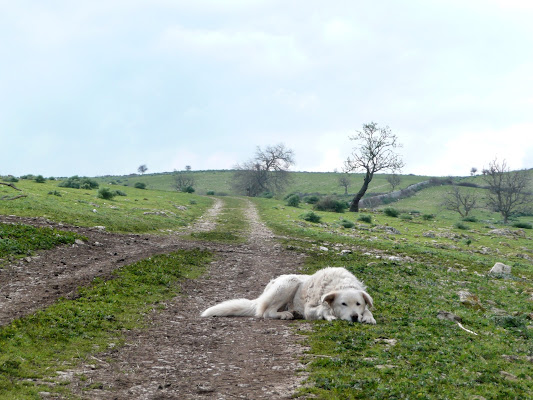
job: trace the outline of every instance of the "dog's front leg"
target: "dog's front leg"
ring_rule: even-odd
[[[361,322],[364,323],[372,324],[376,324],[376,320],[374,318],[372,313],[367,309],[365,309],[364,313],[363,311]]]

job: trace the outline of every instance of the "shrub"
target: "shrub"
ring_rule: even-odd
[[[403,214],[398,218],[405,220],[411,220],[414,218],[411,215],[407,214]]]
[[[190,200],[189,203],[191,205],[196,205],[197,203],[197,201],[195,200]]]
[[[99,189],[97,197],[100,198],[108,200],[110,200],[114,198],[116,194],[115,192],[110,190],[109,188],[104,187]]]
[[[473,216],[468,216],[463,218],[462,217],[462,221],[467,222],[477,222],[477,218]]]
[[[384,209],[384,214],[388,216],[393,217],[395,218],[399,216],[400,212],[394,208],[390,207],[388,207]]]
[[[465,224],[461,223],[463,222],[458,222],[454,225],[455,227],[455,228],[463,230],[469,230],[469,227]]]
[[[84,189],[89,190],[96,189],[100,186],[96,181],[86,177],[72,176],[66,180],[59,183],[58,186],[63,187],[79,189]]]
[[[4,180],[7,182],[14,183],[19,182],[19,179],[13,176],[9,176]]]
[[[342,213],[348,208],[348,204],[345,202],[337,200],[331,197],[327,197],[320,200],[314,205],[314,209],[318,211],[324,211]]]
[[[209,191],[207,191],[206,195],[211,196],[215,195],[215,192],[211,190]]]
[[[533,229],[533,227],[531,223],[525,222],[517,222],[513,224],[513,227],[525,229]]]
[[[354,223],[348,220],[344,219],[339,223],[345,228],[352,228],[356,225]]]
[[[304,199],[305,203],[310,204],[315,204],[319,202],[320,198],[318,196],[314,195],[310,196],[309,196]]]
[[[287,205],[293,207],[299,207],[300,202],[300,198],[299,195],[295,194],[292,194],[287,200]]]
[[[435,216],[432,214],[423,214],[422,217],[423,220],[428,221],[434,219]]]
[[[274,197],[273,193],[266,191],[268,192],[263,192],[260,196],[260,197],[270,199]]]
[[[369,224],[372,223],[372,219],[371,215],[361,215],[358,217],[358,221],[364,222]]]
[[[188,186],[184,188],[183,191],[183,192],[188,193],[194,193],[195,191],[195,190],[192,186]]]
[[[141,189],[146,189],[146,184],[141,182],[137,182],[134,184],[134,188]]]
[[[124,192],[120,190],[116,190],[114,191],[115,195],[120,196],[126,196],[128,195]]]
[[[312,211],[310,211],[306,213],[301,215],[301,218],[309,222],[316,223],[320,222],[321,218],[320,216],[316,214]]]
[[[45,179],[42,175],[39,175],[35,177],[35,182],[38,183],[45,183],[46,180]]]
[[[60,197],[62,196],[61,193],[55,190],[53,191],[48,192],[48,195],[54,195]]]

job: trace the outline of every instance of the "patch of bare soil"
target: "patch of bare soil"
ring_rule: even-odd
[[[148,329],[127,333],[125,346],[99,354],[75,371],[67,371],[64,376],[71,381],[70,387],[73,392],[86,399],[285,399],[290,397],[303,378],[299,361],[303,348],[290,321],[264,320],[249,318],[200,318],[200,313],[206,308],[220,301],[239,297],[256,298],[270,279],[281,274],[297,272],[303,256],[284,251],[274,240],[273,234],[261,223],[253,205],[249,202],[247,214],[251,227],[247,243],[236,245],[190,242],[175,236],[121,235],[111,234],[95,229],[60,227],[79,232],[89,237],[89,243],[42,252],[38,256],[0,270],[0,325],[52,303],[60,296],[66,297],[75,295],[76,287],[89,282],[96,276],[108,276],[118,267],[157,254],[192,247],[209,248],[216,256],[205,278],[186,281],[182,284],[182,294],[168,302],[165,309],[151,314]],[[221,207],[220,202],[190,230],[208,230],[213,228],[216,214]],[[46,221],[8,217],[0,217],[0,221],[19,222],[57,226]]]

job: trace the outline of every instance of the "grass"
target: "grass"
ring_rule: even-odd
[[[27,256],[32,255],[35,250],[43,250],[50,249],[56,246],[64,244],[73,244],[76,239],[87,239],[82,236],[74,233],[48,228],[42,228],[25,225],[4,224],[0,222],[0,258],[4,258],[10,256]]]
[[[297,217],[302,210],[295,211],[274,200],[256,199],[256,203],[265,221],[279,234],[286,236],[285,243],[289,248],[308,255],[304,272],[311,273],[326,266],[345,266],[366,283],[375,301],[376,326],[353,324],[342,321],[314,323],[306,338],[310,348],[308,358],[309,386],[301,389],[301,394],[310,394],[323,399],[375,399],[392,398],[469,399],[479,395],[487,398],[532,398],[533,386],[529,357],[533,356],[533,333],[531,317],[531,303],[533,274],[531,241],[532,233],[513,229],[518,234],[507,237],[490,234],[492,228],[482,221],[469,223],[469,231],[457,230],[454,225],[460,219],[452,214],[442,214],[428,221],[422,217],[429,209],[421,207],[407,219],[391,217],[379,212],[370,212],[372,224],[357,222],[357,214],[342,214],[342,220],[354,220],[355,227],[347,230],[339,222],[339,215],[335,213],[315,212],[321,216],[321,224],[306,223]],[[497,260],[513,266],[512,278],[507,279],[491,277],[487,273]],[[454,322],[437,318],[439,311],[450,312],[462,318],[462,324],[477,335],[464,331]],[[480,301],[473,307],[460,301],[459,291],[468,291]],[[340,253],[341,248],[356,250],[351,253]]]
[[[198,277],[212,258],[210,253],[198,250],[191,250],[156,256],[119,269],[115,278],[107,281],[96,279],[90,287],[79,289],[79,297],[74,300],[60,300],[50,307],[24,318],[13,321],[10,325],[0,328],[0,399],[23,399],[40,398],[38,391],[65,392],[61,385],[54,385],[56,372],[74,367],[89,355],[121,344],[123,330],[139,329],[143,326],[144,316],[158,303],[174,296],[180,292],[178,284],[181,279]]]
[[[111,190],[119,189],[126,196],[117,196],[112,200],[98,198],[98,190],[75,189],[58,187],[58,181],[49,181],[40,184],[29,180],[22,180],[15,184],[27,197],[11,201],[0,201],[0,214],[14,215],[30,217],[41,217],[68,224],[82,226],[105,226],[108,231],[144,233],[175,230],[187,225],[204,213],[212,203],[212,199],[198,195],[156,190],[144,190],[127,187],[118,187],[110,186]],[[14,193],[12,189],[0,186],[0,196]]]

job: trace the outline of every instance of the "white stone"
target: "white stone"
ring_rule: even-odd
[[[491,274],[498,275],[510,275],[511,273],[511,266],[506,265],[500,262],[497,262],[492,268],[489,273]]]

